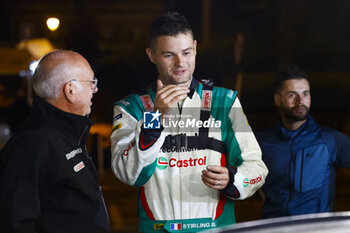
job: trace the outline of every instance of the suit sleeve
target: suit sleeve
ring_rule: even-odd
[[[143,121],[142,116],[140,119],[136,119],[132,114],[120,105],[115,105],[114,110],[113,130],[111,137],[112,169],[117,178],[127,184],[135,186],[141,186],[147,182],[151,177],[155,170],[157,162],[159,151],[164,142],[165,134],[161,130],[153,132],[142,129]]]
[[[236,173],[234,175],[233,184],[240,194],[235,196],[234,199],[244,199],[251,196],[264,184],[268,171],[267,167],[262,160],[262,155],[261,150],[244,114],[238,98],[236,98],[229,113],[229,117],[231,121],[233,132],[233,134],[228,143],[229,158],[231,158],[231,165],[237,167]]]

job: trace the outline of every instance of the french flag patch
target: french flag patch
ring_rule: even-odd
[[[182,229],[182,225],[179,223],[171,223],[171,230],[181,230]]]

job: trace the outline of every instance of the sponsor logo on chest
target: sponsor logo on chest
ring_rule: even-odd
[[[77,154],[82,153],[82,149],[81,148],[77,148],[79,149],[76,149],[70,152],[65,155],[67,160],[69,160],[77,155]]]
[[[202,98],[202,109],[206,111],[210,111],[211,109],[211,105],[212,91],[208,90],[203,90],[202,95],[203,95]]]
[[[149,95],[143,95],[141,96],[140,97],[140,98],[144,107],[145,111],[152,111],[154,107],[153,103]]]
[[[73,167],[73,170],[76,172],[78,172],[85,167],[85,163],[84,165],[83,161],[80,162]]]
[[[163,157],[159,157],[157,161],[157,168],[163,170],[167,168],[168,167],[172,168],[176,167],[180,168],[185,167],[189,167],[206,166],[207,164],[207,156],[203,156],[205,157],[192,158],[184,159],[178,159],[173,157],[168,160],[167,158]]]

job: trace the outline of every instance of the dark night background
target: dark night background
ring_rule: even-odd
[[[346,0],[329,1],[321,0],[300,1],[278,0],[264,1],[242,0],[190,0],[162,0],[141,1],[129,0],[115,0],[85,1],[81,0],[61,1],[19,1],[13,0],[1,2],[1,17],[0,46],[15,47],[21,40],[35,38],[48,38],[56,48],[75,50],[85,56],[91,64],[99,80],[99,91],[94,100],[95,105],[92,114],[99,121],[110,122],[112,112],[112,102],[150,83],[157,75],[155,68],[147,59],[145,52],[148,42],[148,28],[151,21],[156,17],[169,10],[179,11],[185,15],[193,27],[195,37],[198,41],[198,51],[195,77],[212,79],[219,85],[235,89],[235,79],[238,71],[243,71],[243,81],[241,91],[242,102],[246,110],[266,107],[273,108],[271,84],[277,70],[287,64],[297,64],[308,72],[312,81],[313,103],[314,108],[348,108],[349,85],[343,85],[349,83],[350,62],[350,33],[348,29],[350,2]],[[235,65],[235,44],[238,33],[244,36],[242,59],[239,65]],[[46,17],[55,16],[62,20],[59,29],[54,32],[49,31],[45,25]]]
[[[87,58],[99,80],[99,92],[94,96],[91,116],[96,122],[112,124],[112,103],[131,92],[139,90],[156,78],[157,72],[146,56],[145,49],[148,45],[148,28],[153,19],[167,11],[179,11],[186,16],[193,28],[195,38],[198,42],[195,77],[213,79],[217,85],[239,90],[243,107],[253,130],[257,131],[269,126],[278,120],[273,104],[272,83],[277,71],[288,64],[297,64],[309,74],[312,94],[312,113],[318,122],[331,126],[349,135],[350,131],[350,14],[350,0],[311,0],[307,1],[275,0],[264,1],[244,0],[103,0],[96,1],[90,0],[49,1],[38,0],[9,0],[0,2],[0,49],[15,49],[21,41],[36,38],[48,38],[55,48],[75,50]],[[2,63],[9,59],[7,54],[0,54],[0,123],[19,119],[18,115],[25,115],[23,108],[19,110],[5,104],[7,98],[18,98],[21,79],[16,72],[8,72]],[[58,17],[62,23],[56,32],[49,31],[45,24],[47,17]],[[111,202],[116,202],[108,192],[109,185],[105,184],[104,188],[110,215],[118,215]],[[242,85],[237,85],[237,74],[243,74]],[[338,202],[339,210],[347,206]],[[244,38],[243,43],[237,46],[239,38]],[[117,221],[114,229],[122,229]],[[20,58],[13,58],[12,63],[19,62]],[[255,218],[251,216],[240,220],[251,220]],[[31,59],[27,59],[24,68],[28,65]],[[117,196],[122,199],[124,194]]]

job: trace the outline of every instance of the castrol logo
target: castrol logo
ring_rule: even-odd
[[[250,179],[246,178],[243,180],[243,187],[247,187],[249,185],[253,185],[258,183],[262,181],[262,177],[260,176],[254,179],[248,180]]]
[[[163,170],[167,168],[168,167],[175,168],[173,167],[184,168],[189,167],[206,166],[207,164],[207,156],[203,156],[205,157],[190,158],[186,159],[178,159],[173,157],[169,159],[169,160],[164,157],[159,157],[157,161],[157,168]]]

